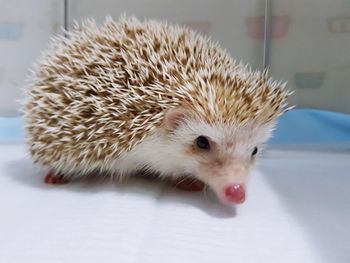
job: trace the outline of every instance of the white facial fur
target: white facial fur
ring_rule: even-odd
[[[269,123],[259,127],[253,123],[249,123],[241,127],[236,127],[232,125],[222,124],[211,125],[206,123],[190,120],[185,120],[176,128],[171,136],[171,140],[175,141],[183,147],[182,151],[186,154],[187,158],[191,160],[195,165],[191,174],[211,187],[222,201],[224,201],[224,188],[231,185],[236,184],[246,185],[249,177],[250,169],[254,162],[254,157],[252,157],[252,153],[255,147],[261,148],[270,136],[274,123]],[[208,138],[211,146],[209,150],[203,150],[196,147],[195,141],[198,136],[204,136]],[[189,151],[192,146],[193,151]]]
[[[187,175],[192,176],[202,181],[211,187],[216,193],[219,198],[224,201],[223,190],[227,185],[238,184],[247,184],[250,169],[253,163],[252,153],[255,147],[260,147],[270,136],[273,125],[273,123],[269,123],[262,126],[258,126],[251,124],[238,128],[234,126],[223,124],[212,125],[197,121],[184,119],[173,131],[167,131],[163,129],[159,129],[152,135],[147,138],[130,152],[120,157],[112,166],[121,174],[127,174],[137,169],[145,168],[155,172],[159,172],[161,176],[172,177]],[[201,135],[207,137],[213,144],[211,149],[207,152],[200,149],[196,149],[196,138]]]
[[[192,173],[197,165],[195,161],[184,155],[184,145],[175,140],[172,140],[164,130],[159,129],[150,136],[146,138],[129,152],[120,156],[110,167],[111,171],[116,171],[121,176],[130,174],[136,170],[143,169],[158,173],[163,177],[174,177]]]

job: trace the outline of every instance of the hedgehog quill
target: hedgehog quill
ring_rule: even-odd
[[[25,101],[23,107],[29,153],[33,161],[49,171],[45,179],[47,183],[60,183],[92,173],[111,176],[123,179],[136,172],[146,170],[177,183],[177,187],[200,191],[207,184],[223,203],[243,203],[246,197],[246,188],[251,168],[261,148],[271,135],[278,116],[289,110],[287,98],[291,93],[285,89],[285,84],[269,78],[266,72],[254,71],[232,59],[226,51],[208,38],[187,28],[153,20],[140,21],[136,18],[123,16],[117,20],[108,17],[100,27],[91,19],[75,25],[67,37],[58,36],[53,39],[47,51],[43,53],[33,70],[29,85],[25,90]]]

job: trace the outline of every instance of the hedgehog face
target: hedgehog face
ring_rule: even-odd
[[[245,201],[245,191],[251,168],[262,145],[269,137],[274,124],[271,122],[267,124],[260,124],[252,122],[240,127],[234,124],[212,123],[206,123],[187,116],[183,111],[176,111],[167,120],[173,123],[176,120],[177,125],[173,126],[172,139],[182,146],[182,150],[188,159],[193,165],[191,173],[198,179],[204,182],[211,187],[222,202],[241,203]]]

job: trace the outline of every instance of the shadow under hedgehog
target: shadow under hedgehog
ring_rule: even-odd
[[[168,178],[182,188],[189,190],[201,190],[206,183],[223,203],[242,203],[245,199],[245,191],[250,171],[258,151],[270,136],[278,116],[288,110],[287,98],[291,93],[285,89],[285,84],[269,79],[266,72],[255,71],[233,60],[226,51],[208,38],[181,26],[150,20],[141,21],[136,18],[123,16],[116,21],[108,17],[100,27],[91,19],[75,25],[66,37],[58,36],[53,39],[49,47],[35,66],[28,86],[25,90],[25,99],[23,107],[29,152],[33,161],[49,171],[45,179],[47,183],[62,183],[72,178],[82,177],[96,171],[122,179],[140,170],[157,173],[162,178]]]

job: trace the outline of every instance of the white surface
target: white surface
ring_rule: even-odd
[[[143,179],[135,179],[124,185],[95,184],[78,182],[60,186],[49,186],[42,183],[42,175],[36,173],[32,165],[25,157],[23,145],[0,145],[0,262],[76,262],[202,262],[284,262],[308,262],[350,262],[349,246],[350,242],[350,193],[349,189],[350,177],[350,153],[305,152],[278,150],[268,151],[260,164],[260,171],[253,174],[249,187],[249,194],[247,202],[236,209],[223,206],[218,203],[211,193],[189,193],[177,191],[162,184]]]

